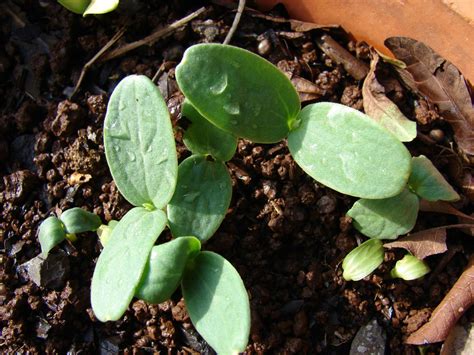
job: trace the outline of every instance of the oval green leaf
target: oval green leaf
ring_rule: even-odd
[[[61,242],[66,238],[66,233],[63,225],[58,218],[54,216],[50,216],[42,222],[39,228],[39,235],[38,235],[41,248],[43,254],[46,255],[50,252],[49,251]]]
[[[177,171],[177,158],[174,137],[167,107],[158,89],[151,80],[144,76],[131,75],[125,78],[119,83],[112,94],[109,102],[104,124],[104,144],[107,161],[113,178],[119,190],[128,201],[135,206],[152,205],[161,210],[171,199],[176,185]]]
[[[77,207],[65,211],[61,214],[60,219],[64,226],[66,233],[71,234],[80,233],[90,231],[95,231],[102,225],[101,221],[99,217],[93,213],[89,212]]]
[[[102,14],[110,12],[116,9],[119,3],[119,0],[92,0],[89,5],[85,11],[83,15],[84,16],[92,14]]]
[[[397,138],[364,114],[354,109],[336,103],[319,103],[306,106],[298,117],[300,121],[300,126],[289,133],[288,141],[289,150],[297,163],[306,173],[321,183],[335,190],[345,194],[363,198],[378,199],[394,196],[400,193],[406,185],[411,169],[411,156],[407,149]]]
[[[184,270],[189,259],[195,256],[200,250],[201,245],[199,240],[194,237],[181,237],[160,245],[153,247],[142,277],[135,294],[136,297],[150,303],[158,304],[168,300],[180,284]]]
[[[358,200],[347,213],[353,220],[353,226],[363,234],[371,238],[380,239],[395,239],[400,235],[405,234],[412,230],[416,222],[419,208],[419,198],[413,193],[407,189],[404,189],[401,194],[390,198],[377,200],[363,199]]]
[[[109,240],[99,257],[93,275],[91,289],[91,302],[94,313],[98,319],[102,321],[117,320],[123,315],[133,297],[144,270],[153,246],[166,224],[166,214],[160,210],[149,211],[144,208],[136,207],[129,211],[115,227]]]
[[[67,9],[72,12],[78,14],[83,14],[89,5],[91,1],[89,0],[57,0],[59,4],[60,4]]]
[[[417,279],[422,277],[429,273],[430,269],[428,265],[423,261],[410,254],[406,254],[402,259],[397,261],[394,268],[391,270],[390,274],[392,278],[400,278],[408,281]]]
[[[186,130],[183,137],[183,141],[187,148],[194,154],[212,155],[216,160],[227,161],[233,157],[237,147],[237,138],[231,134],[220,129],[211,123],[206,119],[190,104],[189,100],[185,100],[182,106],[182,115],[191,121],[190,125]]]
[[[460,197],[457,193],[427,157],[420,155],[420,156],[412,158],[413,165],[412,172],[409,179],[408,184],[415,193],[422,198],[429,201],[436,201],[440,200],[449,201],[456,201],[460,199]]]
[[[198,44],[187,49],[181,62],[176,69],[176,78],[180,88],[186,97],[203,116],[218,127],[237,136],[261,143],[272,143],[277,142],[286,137],[300,109],[300,104],[298,94],[288,78],[272,64],[264,59],[246,50],[228,45],[214,44]]]
[[[174,237],[194,235],[203,242],[209,239],[216,231],[224,218],[230,203],[232,192],[232,183],[228,172],[224,163],[219,161],[209,161],[203,156],[193,155],[182,162],[179,167],[178,174],[178,182],[175,194],[167,207],[169,226]]]
[[[369,239],[351,251],[344,259],[342,264],[343,272],[343,278],[348,281],[358,281],[364,278],[374,271],[383,262],[384,256],[384,251],[382,242],[377,239]]]
[[[250,329],[250,310],[248,296],[243,282],[238,273],[232,265],[220,255],[210,252],[201,252],[189,265],[185,272],[182,282],[182,290],[186,306],[192,322],[199,333],[218,354],[236,354],[244,351],[247,345]]]

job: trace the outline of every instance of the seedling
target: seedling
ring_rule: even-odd
[[[376,239],[369,239],[351,251],[345,258],[342,265],[343,271],[343,278],[348,281],[352,280],[354,281],[358,281],[364,278],[374,271],[383,261],[384,255],[383,245],[381,241]]]
[[[410,254],[406,254],[401,260],[397,261],[395,267],[391,271],[390,275],[394,278],[401,278],[405,280],[414,280],[422,277],[431,271],[427,264],[423,261]]]
[[[110,12],[116,9],[119,3],[119,0],[57,0],[61,5],[72,12],[77,14],[81,14],[84,16],[92,14],[102,14]]]
[[[96,231],[101,225],[100,218],[96,215],[79,208],[73,208],[63,212],[59,218],[51,216],[41,223],[39,230],[39,237],[42,253],[45,256],[57,245],[66,239],[75,240],[75,234],[90,231]]]

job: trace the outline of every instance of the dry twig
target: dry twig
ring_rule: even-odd
[[[231,27],[224,41],[223,40],[223,44],[229,44],[237,28],[241,18],[243,12],[245,7],[246,0],[239,0],[238,8]]]

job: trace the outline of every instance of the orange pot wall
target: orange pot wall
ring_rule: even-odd
[[[474,0],[256,0],[265,10],[280,2],[284,3],[290,14],[294,18],[319,24],[340,24],[358,40],[363,40],[388,54],[390,53],[383,45],[384,40],[391,36],[406,36],[422,41],[431,47],[442,56],[454,63],[469,80],[474,84]]]

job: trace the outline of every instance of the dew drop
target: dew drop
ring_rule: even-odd
[[[252,124],[252,128],[255,129],[259,128],[258,127],[256,124]]]
[[[117,152],[121,151],[120,150],[120,146],[116,145],[112,147],[114,148],[113,149]]]
[[[227,75],[225,74],[224,74],[218,78],[217,82],[209,88],[212,95],[219,95],[223,93],[227,87],[228,83]]]
[[[133,152],[129,152],[127,153],[130,161],[132,161],[132,162],[136,160],[135,154]]]
[[[234,119],[235,120],[230,120],[230,123],[233,125],[237,125],[238,123],[238,121]]]
[[[185,202],[189,202],[190,203],[195,201],[195,199],[199,197],[200,193],[199,191],[195,192],[192,192],[184,195],[183,197]]]
[[[238,103],[225,103],[223,107],[226,112],[232,115],[238,115],[240,112],[240,108]]]
[[[341,159],[343,171],[347,179],[351,181],[355,181],[356,179],[356,173],[354,170],[355,166],[353,161],[355,157],[353,153],[349,152],[343,152],[338,154],[339,159]]]

